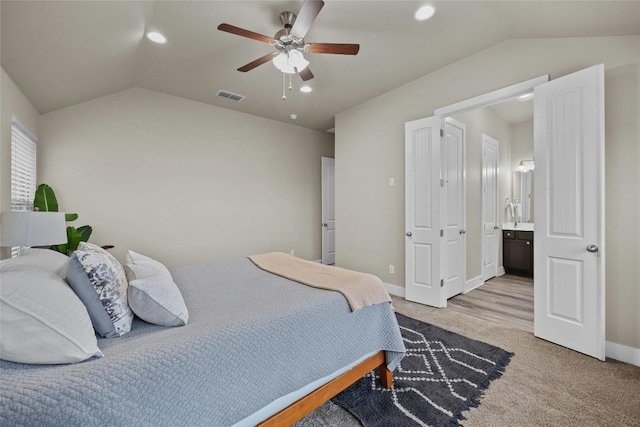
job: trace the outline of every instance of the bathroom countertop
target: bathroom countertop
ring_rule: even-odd
[[[503,230],[524,231],[534,231],[534,223],[520,223],[508,222],[502,224],[502,228]]]

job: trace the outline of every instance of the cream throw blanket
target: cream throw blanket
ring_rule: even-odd
[[[337,291],[343,294],[349,303],[352,311],[356,311],[367,306],[392,301],[382,282],[378,277],[367,273],[362,273],[333,266],[329,266],[305,260],[280,252],[272,252],[247,257],[258,267],[273,274],[317,288]]]

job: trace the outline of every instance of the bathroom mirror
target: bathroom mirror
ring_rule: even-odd
[[[532,207],[533,175],[533,171],[527,171],[525,172],[517,171],[512,172],[512,200],[514,204],[520,203],[520,215],[517,215],[517,221],[526,223],[533,222],[532,213],[533,212]]]

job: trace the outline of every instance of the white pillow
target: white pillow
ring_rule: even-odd
[[[182,326],[187,324],[189,315],[182,296],[176,284],[171,280],[162,275],[157,275],[152,277],[141,279],[136,279],[129,282],[128,295],[129,304],[133,312],[143,320],[149,323],[165,326]]]
[[[16,265],[35,266],[51,272],[55,273],[63,279],[66,278],[67,265],[68,265],[70,258],[64,254],[53,250],[36,248],[22,247],[19,251],[19,256],[17,257],[0,261],[0,265],[5,266]]]
[[[130,281],[138,279],[142,279],[158,275],[160,275],[172,281],[174,281],[168,269],[161,263],[151,258],[129,250],[125,256],[125,270],[127,278]]]
[[[80,362],[95,356],[100,357],[104,356],[97,346],[96,336],[86,309],[82,303],[65,282],[56,274],[33,266],[15,265],[10,266],[2,265],[0,272],[2,279],[0,293],[0,358],[15,362],[33,364],[63,364]]]
[[[168,269],[161,263],[151,258],[129,250],[125,257],[126,264],[125,268],[129,283],[128,299],[132,311],[139,317],[147,322],[164,326],[182,326],[188,324],[188,312],[183,298]]]

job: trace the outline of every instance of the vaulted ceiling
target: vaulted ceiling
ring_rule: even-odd
[[[1,26],[1,65],[41,114],[134,87],[140,87],[213,105],[323,131],[333,127],[336,114],[433,71],[509,39],[527,38],[640,35],[640,1],[357,1],[327,0],[305,38],[306,42],[359,43],[361,48],[357,56],[305,53],[315,77],[308,82],[314,91],[307,94],[297,91],[303,81],[295,74],[292,80],[293,91],[286,91],[287,99],[282,101],[283,75],[269,62],[244,74],[236,69],[276,49],[267,44],[217,30],[219,23],[227,23],[271,37],[283,27],[278,17],[282,11],[298,12],[303,1],[0,1]],[[429,21],[418,22],[413,16],[418,7],[426,3],[434,5],[437,13]],[[163,45],[154,44],[143,36],[149,30],[161,31],[169,41]],[[244,100],[237,102],[215,96],[220,89],[246,96]],[[295,122],[289,117],[297,113]]]

